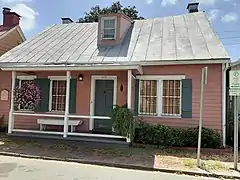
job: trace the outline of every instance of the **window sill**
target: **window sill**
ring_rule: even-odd
[[[176,119],[182,118],[181,115],[175,116],[168,116],[164,115],[160,116],[156,115],[138,115],[138,117],[142,117],[153,118],[168,118],[173,119],[178,118]]]
[[[160,116],[158,117],[165,118],[182,118],[181,115],[173,116],[168,116],[164,115],[166,116]]]
[[[114,38],[102,38],[102,40],[117,40]]]
[[[16,113],[35,113],[35,111],[29,110],[15,110]]]
[[[59,114],[64,115],[65,113],[61,111],[49,111],[45,113],[50,114]]]

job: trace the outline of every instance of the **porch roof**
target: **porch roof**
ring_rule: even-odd
[[[71,71],[78,70],[84,71],[95,70],[136,70],[141,74],[143,74],[143,71],[142,66],[135,64],[93,64],[95,65],[89,64],[47,64],[43,65],[35,64],[30,64],[26,65],[25,63],[20,63],[14,66],[15,65],[2,65],[0,62],[0,66],[2,70],[11,71],[32,71],[30,70],[39,71],[58,71],[56,70],[64,71],[73,70]]]
[[[240,59],[237,60],[233,62],[231,62],[230,67],[235,67],[240,65]]]
[[[203,63],[207,60],[212,63],[229,61],[229,57],[221,42],[213,30],[210,23],[207,18],[204,12],[193,13],[175,16],[142,20],[136,20],[120,44],[109,47],[98,47],[97,42],[98,23],[75,23],[54,25],[49,27],[32,39],[28,40],[15,48],[9,51],[0,57],[0,66],[5,67],[10,66],[15,67],[28,66],[35,67],[44,65],[48,68],[51,64],[59,67],[63,64],[74,64],[80,66],[87,64],[94,66],[97,64],[144,64],[158,63],[159,64],[168,62],[182,62],[186,63],[200,61]]]

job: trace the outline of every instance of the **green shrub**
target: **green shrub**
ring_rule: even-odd
[[[4,126],[4,116],[3,114],[0,118],[0,132],[6,132],[7,128],[5,124]]]
[[[153,125],[146,123],[141,122],[136,126],[134,140],[135,143],[146,144],[150,144],[158,146],[165,146],[192,147],[197,147],[198,139],[198,128],[175,128],[163,125]],[[202,128],[202,136],[201,147],[206,148],[218,148],[222,145],[221,144],[220,136],[218,132],[214,130],[206,128]]]
[[[110,114],[113,126],[114,129],[117,134],[123,136],[130,136],[132,139],[134,135],[134,118],[133,114],[130,109],[127,108],[127,105],[122,105],[124,106],[117,106],[112,110],[111,114]]]

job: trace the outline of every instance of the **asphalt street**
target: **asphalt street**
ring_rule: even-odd
[[[134,179],[141,180],[201,180],[212,180],[215,178],[208,178],[188,176],[155,172],[149,172],[133,170],[106,167],[89,165],[74,163],[63,162],[53,161],[34,159],[29,159],[14,157],[0,156],[0,180],[62,180],[136,180]]]

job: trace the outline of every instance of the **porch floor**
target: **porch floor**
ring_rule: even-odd
[[[81,145],[87,145],[92,146],[97,148],[108,147],[129,147],[129,143],[124,139],[104,137],[77,136],[72,135],[65,138],[61,135],[53,134],[42,134],[38,133],[22,132],[13,132],[12,134],[8,134],[9,137],[14,138],[20,138],[29,139],[31,140],[38,139],[46,141],[57,141],[55,140],[64,141],[71,141],[75,143],[81,143]]]

